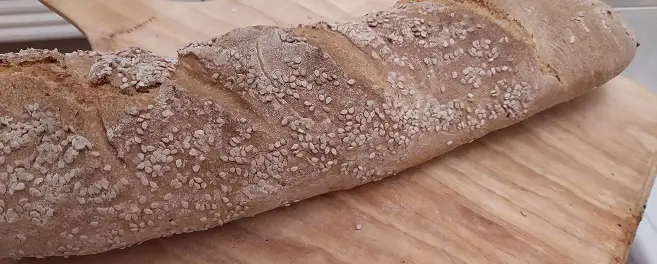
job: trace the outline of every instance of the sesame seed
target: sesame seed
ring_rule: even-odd
[[[194,137],[196,138],[200,138],[204,136],[205,135],[205,131],[203,130],[197,130],[195,131],[194,132]]]
[[[162,116],[166,118],[172,116],[173,116],[173,112],[167,109],[168,110],[164,110],[162,113]]]

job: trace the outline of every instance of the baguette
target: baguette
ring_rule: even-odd
[[[191,44],[179,50],[178,58],[160,57],[138,47],[111,53],[32,50],[0,55],[0,207],[0,257],[36,257],[92,254],[134,245],[150,239],[211,228],[327,192],[348,189],[395,174],[532,115],[598,87],[620,73],[632,59],[638,44],[612,8],[596,0],[439,0],[426,2],[402,1],[389,10],[367,15],[351,21],[326,22],[289,28],[258,26],[237,29],[208,41]]]

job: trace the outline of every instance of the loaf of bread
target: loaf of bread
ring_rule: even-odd
[[[347,189],[389,176],[420,163],[598,87],[620,73],[632,59],[638,45],[612,8],[596,0],[439,0],[421,2],[404,0],[389,10],[370,14],[351,21],[327,22],[290,28],[260,26],[237,29],[208,41],[193,43],[179,50],[178,58],[164,58],[138,48],[109,53],[30,50],[0,56],[0,257],[32,257],[82,255],[123,248],[155,238],[210,228],[328,192]]]

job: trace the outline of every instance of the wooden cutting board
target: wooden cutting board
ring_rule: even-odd
[[[321,196],[211,230],[150,241],[135,247],[92,256],[69,258],[27,259],[14,263],[99,263],[104,264],[159,263],[182,264],[233,263],[624,263],[641,217],[654,179],[657,157],[657,97],[628,79],[620,77],[594,92],[545,112],[522,123],[495,133],[394,177],[351,190]],[[95,50],[109,51],[134,45],[173,56],[176,49],[193,40],[204,40],[239,26],[262,24],[288,25],[325,19],[345,19],[390,6],[393,0],[217,0],[201,3],[167,2],[163,0],[79,0],[42,0],[74,23],[86,34]]]

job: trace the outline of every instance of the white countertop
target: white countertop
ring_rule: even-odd
[[[36,0],[0,0],[0,43],[5,42],[19,42],[41,40],[73,38],[84,37],[77,29],[55,13],[51,11]]]

